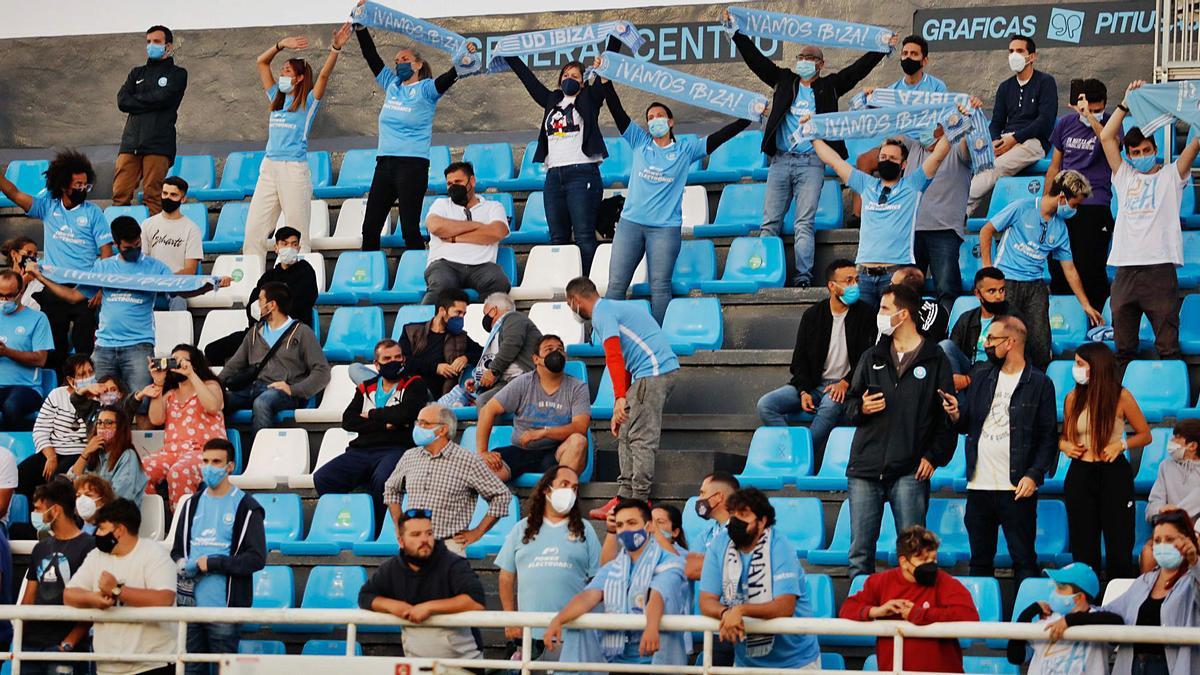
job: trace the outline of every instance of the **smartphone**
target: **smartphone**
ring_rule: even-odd
[[[884,390],[880,385],[869,384],[866,389],[866,394],[872,396],[878,394],[883,394]]]
[[[26,255],[21,258],[21,267],[24,268],[31,263],[36,263],[38,259],[34,256]]]
[[[151,366],[153,370],[160,371],[167,371],[177,369],[179,366],[178,360],[172,357],[153,359]]]

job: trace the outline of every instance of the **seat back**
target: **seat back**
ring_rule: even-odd
[[[384,330],[383,311],[381,307],[371,306],[369,307],[340,307],[336,309],[331,320],[323,349],[329,359],[339,361],[372,360],[375,344],[383,338]]]
[[[329,152],[325,151],[309,151],[307,154],[307,161],[310,171],[311,181],[314,188],[321,187],[329,187],[332,183],[332,165]]]
[[[447,145],[430,146],[429,161],[429,175],[428,179],[430,188],[435,192],[442,193],[446,191],[445,169],[452,163],[452,159],[450,149]]]
[[[518,231],[524,234],[539,233],[546,233],[546,241],[549,241],[549,227],[545,208],[543,192],[531,192],[527,198]]]
[[[1105,588],[1101,605],[1108,605],[1116,600],[1132,587],[1137,579],[1123,579],[1119,578],[1109,580]]]
[[[358,594],[367,577],[365,569],[359,566],[333,565],[319,565],[312,568],[306,584],[301,604],[301,608],[334,609],[356,609]]]
[[[339,209],[339,213],[332,236],[340,238],[345,237],[361,237],[362,227],[366,209],[366,198],[353,198],[343,201]],[[392,223],[392,217],[390,209],[386,216],[381,232],[384,236],[391,231]]]
[[[786,482],[794,482],[794,477],[798,475],[803,476],[812,474],[813,454],[811,431],[806,427],[763,427],[757,428],[752,436],[743,473],[777,477]]]
[[[529,141],[525,147],[517,175],[517,179],[535,181],[539,184],[545,180],[546,174],[546,167],[544,162],[535,163],[534,158],[536,154],[537,146],[537,141]]]
[[[963,289],[973,289],[975,275],[982,266],[982,260],[980,248],[980,241],[978,235],[971,235],[967,234],[960,247],[959,264]],[[995,248],[995,240],[993,240],[993,253]]]
[[[774,497],[769,500],[776,510],[776,529],[786,537],[798,554],[806,555],[808,551],[822,548],[824,544],[824,519],[820,499],[813,497],[789,498]]]
[[[1160,419],[1164,415],[1174,415],[1177,410],[1188,407],[1189,386],[1186,363],[1180,360],[1131,361],[1127,367],[1122,383],[1132,394],[1149,418],[1154,417]]]
[[[253,573],[253,586],[252,607],[260,609],[288,609],[295,606],[295,593],[294,574],[291,567],[282,565],[269,565]]]
[[[337,179],[337,186],[348,187],[369,186],[373,178],[377,157],[377,148],[351,149],[344,154]]]
[[[1050,362],[1046,370],[1046,375],[1054,384],[1056,400],[1057,417],[1061,421],[1063,417],[1064,405],[1067,395],[1075,386],[1072,371],[1073,361],[1067,360],[1059,360]]]
[[[184,311],[155,311],[153,315],[155,332],[155,356],[167,356],[176,345],[193,343],[193,318],[190,312]]]
[[[128,206],[109,206],[104,209],[104,215],[110,226],[117,217],[126,216],[134,218],[139,224],[149,217],[148,207],[141,205],[132,205]]]
[[[836,427],[830,433],[817,475],[824,477],[844,477],[848,464],[852,442],[855,431],[855,427]]]
[[[396,274],[391,291],[425,292],[427,286],[424,276],[424,272],[428,262],[428,252],[424,250],[406,250],[401,256],[396,269]]]
[[[303,513],[301,500],[298,494],[292,493],[259,493],[252,495],[264,509],[263,525],[266,541],[273,545],[282,542],[292,542],[301,540],[303,536]]]
[[[211,276],[229,276],[232,280],[230,285],[194,299],[205,298],[206,302],[194,303],[200,306],[228,306],[245,303],[264,271],[262,258],[256,255],[219,255],[214,263]],[[189,300],[189,305],[194,304]]]
[[[680,251],[676,260],[672,276],[672,284],[681,285],[688,290],[695,288],[701,282],[716,279],[716,256],[714,243],[706,238],[695,240],[683,240]]]
[[[1000,588],[998,580],[994,577],[975,577],[965,576],[956,578],[969,590],[979,615],[979,620],[983,622],[998,622],[1003,620],[1001,606]]]
[[[527,258],[524,277],[519,288],[534,292],[540,297],[552,297],[556,293],[561,293],[571,279],[581,275],[581,261],[579,249],[572,245],[540,245],[531,248]]]
[[[222,207],[219,213],[216,225],[210,241],[217,242],[243,242],[245,237],[245,227],[249,206],[249,202],[227,202]]]
[[[713,224],[732,225],[759,225],[762,218],[762,210],[766,192],[766,183],[727,184],[722,190]]]
[[[495,425],[489,434],[488,443],[489,450],[504,447],[512,444],[513,427]],[[477,426],[472,425],[464,428],[459,442],[462,447],[470,450],[476,448],[477,439]]]
[[[723,343],[723,318],[720,301],[716,298],[689,297],[671,299],[664,317],[662,329],[668,341],[673,345],[684,344],[698,349],[719,350]]]
[[[1004,208],[1017,201],[1042,195],[1044,186],[1044,178],[1039,176],[1007,176],[999,179],[996,183],[987,213],[989,219],[995,216]]]
[[[385,253],[381,251],[345,251],[338,256],[332,280],[329,287],[329,292],[364,294],[387,289],[387,261]]]
[[[962,554],[971,551],[964,523],[966,503],[966,499],[944,499],[936,498],[930,500],[926,521],[926,525],[931,531],[936,532],[941,539],[941,551],[948,553]]]
[[[337,414],[336,420],[340,420],[342,412],[351,401],[355,391],[355,385],[349,377],[349,365],[339,364],[331,366],[330,383],[322,393],[322,398],[316,410]],[[319,464],[313,468],[314,472],[319,468]]]
[[[611,262],[612,248],[612,243],[601,243],[595,253],[590,271],[589,277],[597,287],[598,293],[603,297],[607,290],[609,283],[609,275]],[[645,258],[643,257],[633,274],[630,285],[643,284],[648,280],[647,264]],[[685,240],[683,246],[693,242]],[[526,271],[530,268],[526,264]],[[677,258],[677,267],[679,262]]]
[[[320,497],[313,515],[306,542],[339,544],[342,548],[347,548],[354,543],[370,541],[375,534],[374,511],[371,495],[363,493],[352,494],[325,494]]]
[[[207,241],[209,238],[209,222],[208,209],[206,204],[199,202],[188,202],[180,206],[180,212],[187,218],[196,224],[200,231],[202,241]],[[198,266],[197,273],[201,270]]]
[[[528,318],[536,325],[543,335],[551,334],[559,336],[563,341],[565,345],[577,344],[585,342],[584,325],[576,317],[565,302],[538,302],[533,304],[528,313]]]
[[[1023,580],[1017,592],[1010,621],[1016,622],[1020,614],[1034,602],[1045,601],[1048,596],[1056,590],[1056,584],[1051,578],[1031,577]]]
[[[199,338],[196,342],[197,348],[203,351],[206,346],[215,340],[236,332],[245,330],[249,323],[244,310],[238,309],[219,309],[210,311],[206,314]]]
[[[722,281],[754,281],[761,287],[783,287],[786,273],[782,240],[776,237],[738,237],[732,241],[727,257],[726,265],[722,277]]]
[[[224,189],[233,189],[238,190],[247,195],[253,193],[259,176],[262,161],[265,157],[265,151],[239,151],[228,154],[222,173],[220,187]]]
[[[10,162],[5,172],[5,177],[12,182],[23,192],[36,197],[40,197],[46,193],[45,174],[49,167],[49,160],[16,160]]]
[[[600,170],[602,181],[607,185],[618,183],[624,184],[628,182],[632,164],[632,149],[623,137],[605,138],[608,155],[601,163]]]
[[[949,325],[952,329],[962,315],[980,306],[979,300],[975,295],[957,297],[954,302],[949,319]]]
[[[690,232],[690,228],[707,223],[709,211],[708,194],[704,186],[692,185],[684,187],[682,206],[682,226],[685,232]]]
[[[248,476],[282,479],[292,475],[300,475],[308,473],[309,461],[309,446],[307,429],[298,428],[269,428],[259,430],[255,436],[249,458],[243,476]]]
[[[308,226],[308,236],[309,240],[326,237],[329,233],[329,223],[330,219],[328,202],[322,199],[313,199],[310,203],[310,214]],[[300,229],[296,224],[287,222],[285,213],[281,212],[277,220],[275,228],[266,238],[268,251],[274,247],[274,231],[285,226],[289,226]]]
[[[841,185],[837,180],[825,180],[823,183],[814,220],[814,228],[820,230],[841,228],[843,220],[843,205]],[[792,228],[794,232],[794,219]]]
[[[513,157],[511,147],[508,143],[489,143],[485,144],[469,144],[464,152],[463,161],[470,162],[473,166],[477,183],[481,188],[494,187],[498,181],[512,179],[514,174]]]
[[[198,155],[192,156],[178,155],[168,172],[168,176],[174,176],[182,178],[188,183],[189,190],[200,189],[210,189],[216,186],[216,176],[215,159],[210,155]]]
[[[833,584],[831,578],[828,574],[804,574],[813,618],[836,618],[836,613]]]
[[[347,653],[347,640],[330,640],[315,639],[306,641],[303,645],[301,655],[326,656],[345,656]],[[354,645],[355,650],[355,654],[361,656],[363,653],[361,644],[356,641]]]
[[[144,538],[156,541],[163,539],[165,534],[165,506],[163,498],[157,494],[143,494],[139,509],[141,514],[141,521],[138,534],[139,538]]]
[[[765,167],[765,157],[762,153],[761,148],[763,137],[762,130],[747,130],[738,134],[717,148],[710,156],[707,167],[708,171],[732,171],[737,173],[743,178],[750,178],[755,169]]]
[[[332,427],[324,432],[315,463],[312,470],[314,474],[330,461],[346,452],[350,441],[357,437],[357,433],[347,431],[339,427]]]
[[[286,646],[283,641],[275,640],[244,640],[239,640],[238,649],[238,654],[267,655],[286,655]]]
[[[1173,428],[1155,428],[1151,430],[1152,436],[1151,442],[1142,449],[1141,455],[1135,480],[1135,485],[1152,486],[1157,477],[1160,464],[1168,458],[1167,446],[1173,435]]]
[[[432,305],[405,305],[398,310],[391,335],[392,339],[398,340],[405,325],[412,323],[423,323],[431,320],[436,312],[436,308]],[[409,256],[409,251],[404,254]]]

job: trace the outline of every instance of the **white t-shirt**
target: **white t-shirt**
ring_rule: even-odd
[[[1142,174],[1124,162],[1113,176],[1112,186],[1118,205],[1110,255],[1107,264],[1111,266],[1128,266],[1172,263],[1178,266],[1183,264],[1181,225],[1179,214],[1184,190],[1190,189],[1190,178],[1181,178],[1173,163],[1169,163],[1153,174]]]
[[[995,393],[986,419],[983,424],[979,440],[975,472],[967,486],[970,490],[1016,490],[1010,479],[1010,404],[1012,395],[1020,379],[1022,373],[1008,374],[1000,371]]]
[[[1028,643],[1032,649],[1032,656],[1027,675],[1057,675],[1061,674],[1108,675],[1108,653],[1111,649],[1106,643],[1064,640],[1055,643],[1036,641]],[[1053,615],[1037,624],[1043,628],[1063,618],[1058,613]]]
[[[123,557],[105,553],[97,549],[90,552],[66,587],[98,592],[101,573],[107,571],[119,582],[133,588],[175,591],[177,582],[177,568],[166,549],[157,542],[140,537],[137,545]],[[111,623],[99,622],[94,624],[94,648],[97,653],[175,653],[177,625],[173,623]],[[162,662],[102,662],[97,664],[97,672],[103,675],[130,675],[168,665],[166,660]]]
[[[544,124],[547,140],[547,154],[544,165],[547,169],[569,165],[600,162],[601,158],[588,157],[582,150],[583,120],[575,108],[576,96],[564,97],[565,98],[545,117]]]
[[[201,231],[197,224],[185,216],[174,220],[168,220],[162,212],[151,217],[142,223],[142,243],[143,253],[164,263],[172,272],[177,273],[183,268],[185,262],[190,259],[201,260],[203,256]]]
[[[0,448],[0,489],[13,489],[17,488],[19,482],[17,464],[15,457],[11,451],[5,448]],[[9,521],[7,512],[1,522],[7,525]]]
[[[460,264],[473,265],[496,262],[499,242],[488,245],[468,243],[450,243],[430,233],[430,242],[428,256],[429,263],[442,259]],[[478,203],[470,209],[472,221],[483,223],[499,221],[507,222],[507,216],[502,204],[496,201],[487,199],[480,195]],[[456,205],[447,197],[436,199],[427,215],[436,215],[450,220],[463,221],[467,220],[464,207]]]
[[[839,380],[846,377],[850,371],[850,365],[845,333],[845,321],[848,314],[848,309],[840,314],[834,313],[830,342],[823,368],[822,380]]]

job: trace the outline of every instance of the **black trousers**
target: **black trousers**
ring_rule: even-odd
[[[93,351],[97,326],[96,312],[89,307],[87,302],[68,303],[55,296],[47,289],[35,295],[49,323],[55,347],[53,352],[48,355],[46,367],[58,371],[72,349],[79,354],[89,354]]]
[[[33,494],[37,487],[47,482],[43,475],[46,464],[46,456],[40,452],[36,452],[18,465],[18,486],[16,492],[26,496],[32,505]],[[79,455],[60,455],[56,454],[58,460],[55,475],[65,474],[79,457]]]
[[[407,250],[424,250],[425,243],[420,231],[420,222],[423,199],[428,187],[429,159],[415,157],[379,156],[377,162],[367,201],[362,229],[363,251],[376,251],[380,249],[381,230],[393,205],[398,203],[399,225]]]
[[[1003,528],[1012,560],[1015,583],[1018,587],[1025,578],[1034,577],[1040,575],[1035,548],[1037,507],[1037,495],[1015,501],[1013,491],[967,490],[965,522],[971,549],[970,576],[994,577],[995,556],[997,551],[999,528]]]
[[[1108,205],[1084,205],[1078,206],[1077,215],[1066,221],[1074,264],[1081,280],[1085,294],[1092,306],[1098,309],[1102,308],[1110,293],[1106,264],[1114,226],[1112,213]],[[1050,264],[1052,294],[1071,295],[1071,291],[1061,270],[1060,264],[1056,261]]]
[[[1106,560],[1105,570],[1107,579],[1137,577],[1132,560],[1135,528],[1134,490],[1132,468],[1123,454],[1111,463],[1072,461],[1064,482],[1064,493],[1068,519],[1070,550],[1075,562],[1084,562],[1099,572],[1101,568],[1101,536],[1103,535]]]

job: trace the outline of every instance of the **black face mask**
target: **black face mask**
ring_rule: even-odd
[[[753,533],[749,531],[749,524],[739,518],[733,517],[728,521],[727,530],[731,541],[739,548],[744,548],[753,544],[757,538],[757,533]]]
[[[123,260],[127,262],[134,263],[138,261],[141,258],[142,250],[139,246],[134,248],[122,249],[119,253]]]
[[[878,162],[878,173],[883,180],[890,181],[898,179],[901,174],[901,165],[891,160],[882,160]]]
[[[705,520],[712,520],[712,508],[706,499],[698,499],[694,504],[696,514],[701,518]]]
[[[995,346],[985,346],[984,351],[989,363],[998,366],[1002,365],[1005,361],[1007,357],[998,355]]]
[[[104,553],[111,553],[114,549],[117,543],[117,540],[113,532],[110,531],[109,533],[101,535],[102,534],[95,534],[94,539],[97,549]]]
[[[405,363],[401,361],[392,361],[379,366],[379,373],[385,380],[392,381],[399,381],[403,375],[405,368]]]
[[[456,184],[450,184],[447,188],[447,193],[452,202],[457,205],[465,207],[468,203],[468,191],[466,185]]]
[[[490,333],[494,326],[495,321],[491,315],[484,315],[482,319],[482,326],[484,330]]]
[[[911,59],[902,59],[900,63],[902,69],[905,74],[911,76],[920,70],[922,66],[919,60]]]
[[[560,351],[556,351],[546,355],[543,359],[543,365],[552,373],[561,373],[565,368],[566,358],[564,353]]]
[[[914,580],[921,586],[932,587],[936,582],[938,571],[938,567],[936,562],[929,562],[916,566],[913,571]]]
[[[561,83],[561,88],[564,94],[568,96],[573,96],[579,93],[581,89],[581,83],[573,78],[564,78]]]
[[[1000,316],[1007,315],[1009,311],[1009,305],[1007,300],[996,301],[994,302],[981,300],[981,305],[986,311],[995,316]]]
[[[86,201],[89,192],[85,189],[73,189],[68,193],[70,201],[73,206],[78,206],[82,204]]]
[[[168,213],[174,213],[179,209],[182,203],[181,201],[163,198],[161,201],[161,207],[163,212]]]

